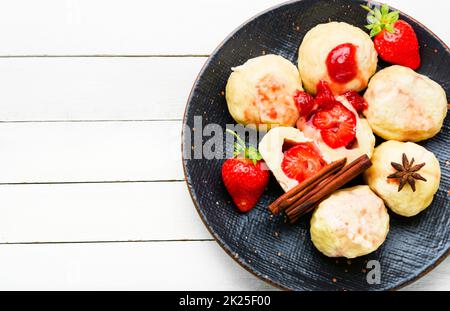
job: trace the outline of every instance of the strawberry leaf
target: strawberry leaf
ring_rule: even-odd
[[[382,26],[380,25],[375,25],[373,29],[378,33],[381,32],[382,28]]]
[[[385,29],[391,33],[395,33],[395,30],[393,26],[391,25],[387,25],[386,24]]]
[[[255,166],[257,162],[258,161],[262,159],[262,157],[259,152],[255,147],[251,146],[247,149],[247,157],[252,160]]]
[[[372,29],[370,33],[370,37],[373,37],[377,34],[379,33],[374,29]]]
[[[367,21],[371,24],[377,23],[377,19],[374,17],[376,16],[370,15],[367,17]]]
[[[382,14],[379,8],[377,7],[375,7],[374,10],[374,15],[376,19],[381,20],[382,18]]]
[[[387,4],[383,4],[381,7],[377,7],[371,8],[368,6],[360,6],[365,10],[369,12],[367,15],[367,22],[370,23],[364,27],[370,30],[370,37],[373,37],[385,29],[391,33],[395,33],[395,29],[394,24],[399,18],[399,12],[395,11],[389,12],[389,7]]]
[[[245,158],[252,160],[255,166],[256,165],[258,161],[262,160],[262,157],[257,148],[253,146],[251,146],[247,148],[244,141],[237,134],[237,133],[229,129],[225,131],[231,134],[235,137],[237,141],[235,142],[234,143],[234,147],[233,156],[235,157],[242,156]]]
[[[234,144],[234,149],[233,156],[236,157],[240,155],[245,153],[245,147],[244,147],[240,144],[236,142]]]
[[[387,16],[387,21],[388,23],[392,23],[396,22],[399,18],[399,12],[397,11],[392,11],[394,12],[390,12]]]
[[[372,9],[368,6],[364,5],[361,5],[361,7],[370,13],[373,13]]]

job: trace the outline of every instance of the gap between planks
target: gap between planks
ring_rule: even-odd
[[[69,182],[71,181],[63,182],[65,181],[57,182],[46,181],[38,182],[0,182],[0,186],[33,185],[58,185],[69,184],[67,185],[74,184],[103,184],[132,183],[162,183],[181,182],[185,182],[185,179],[178,179],[166,180],[163,179],[159,180],[128,180],[106,181],[77,181]]]
[[[178,122],[183,120],[183,118],[169,118],[165,119],[163,118],[161,119],[106,119],[102,119],[94,120],[96,119],[88,120],[0,120],[0,123],[56,123],[90,123],[95,122],[99,123],[104,122],[155,122],[166,121],[170,122],[172,121],[176,121]]]
[[[216,241],[212,238],[210,239],[164,239],[142,240],[122,240],[112,241],[108,240],[100,241],[51,241],[29,242],[4,242],[0,243],[0,246],[5,245],[46,245],[51,244],[49,245],[56,244],[101,244],[124,243],[162,243],[185,242],[207,242]]]
[[[57,55],[47,54],[38,54],[32,55],[0,55],[0,58],[123,58],[183,58],[206,58],[210,56],[209,54],[177,54],[170,55],[161,54],[163,55],[155,54],[149,54],[145,55],[137,54],[78,54]]]

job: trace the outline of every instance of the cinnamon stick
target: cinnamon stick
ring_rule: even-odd
[[[331,175],[343,168],[346,162],[346,158],[333,162],[323,168],[316,174],[306,179],[301,183],[296,186],[281,196],[271,204],[269,205],[269,209],[273,214],[277,214],[290,204],[286,205],[287,200],[291,200],[288,202],[295,202],[298,198],[302,196],[307,192],[314,188],[321,182]]]
[[[291,223],[295,222],[300,217],[310,211],[322,201],[334,192],[343,186],[369,168],[372,164],[367,155],[363,155],[354,161],[346,167],[342,168],[338,173],[329,177],[315,189],[311,191],[303,198],[286,208],[286,214]]]
[[[285,200],[279,204],[280,208],[285,209],[291,205],[294,204],[300,200],[305,197],[305,195],[309,193],[315,189],[318,185],[332,176],[337,172],[343,168],[339,167],[335,170],[325,173],[322,178],[319,179],[315,182],[305,188],[290,198],[289,198]]]
[[[324,179],[322,181],[318,186],[312,189],[308,192],[294,201],[291,201],[290,204],[285,205],[285,207],[286,211],[293,208],[291,207],[300,205],[313,196],[320,188],[320,186],[322,186],[329,183],[335,179],[338,175],[338,174],[342,174],[352,168],[361,161],[360,157],[346,166],[342,167],[338,171]],[[287,200],[284,202],[282,203],[287,203]]]

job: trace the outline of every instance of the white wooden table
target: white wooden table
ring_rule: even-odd
[[[251,16],[281,1],[275,0],[194,0],[186,1],[74,0],[0,1],[0,289],[48,289],[235,290],[273,289],[243,269],[223,252],[204,227],[195,210],[183,180],[180,150],[181,119],[188,94],[196,76],[208,55],[225,36]],[[447,1],[391,0],[391,4],[419,19],[445,41],[450,43],[446,15],[450,8]],[[406,289],[436,290],[450,290],[450,261],[446,260],[432,272]]]

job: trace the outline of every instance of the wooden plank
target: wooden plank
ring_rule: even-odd
[[[179,1],[160,1],[156,6],[154,1],[136,0],[109,1],[105,0],[72,0],[64,1],[54,0],[32,1],[19,0],[0,3],[0,28],[5,29],[0,35],[0,55],[50,55],[132,54],[137,55],[162,54],[209,54],[227,35],[248,18],[281,1],[275,0],[244,1],[230,0],[211,1],[207,0]]]
[[[259,280],[237,264],[214,242],[209,241],[201,242],[169,242],[135,243],[75,244],[0,245],[0,290],[129,290],[251,290],[272,289],[272,287]]]
[[[89,58],[0,58],[0,85],[2,86],[0,94],[0,121],[71,120],[140,120],[181,119],[192,85],[206,58],[191,57],[185,58],[148,57],[141,58],[127,57]]]
[[[181,139],[181,121],[155,121],[153,122],[84,122],[0,123],[0,183],[90,182],[121,181],[178,180],[183,180],[180,143]]]
[[[6,30],[0,33],[0,55],[96,55],[100,54],[117,55],[131,54],[135,55],[174,54],[209,54],[231,32],[249,18],[272,6],[284,2],[279,0],[263,0],[253,1],[225,0],[159,1],[157,5],[152,1],[132,0],[109,1],[105,0],[69,0],[65,1],[53,0],[31,1],[18,0],[14,1],[3,1],[0,5],[0,28]],[[435,18],[438,13],[448,11],[446,1],[434,1],[432,6],[427,1],[391,0],[389,4],[403,10],[435,31],[444,41],[449,42],[450,35],[447,30],[445,18]]]
[[[430,2],[419,0],[390,0],[385,2],[395,8],[402,11],[415,19],[432,31],[448,45],[450,42],[450,34],[448,31],[447,22],[444,14],[448,11],[448,4],[444,1],[436,1]]]
[[[202,242],[164,242],[142,243],[68,244],[0,245],[0,290],[270,290],[274,288],[255,277],[237,264],[212,240]],[[450,260],[447,260],[425,277],[414,284],[408,289],[450,290],[449,282]]]
[[[404,288],[404,290],[411,291],[450,291],[450,258],[447,258],[438,266],[417,281]]]
[[[0,196],[3,202],[0,206],[0,243],[60,242],[97,241],[117,241],[203,239],[213,239],[202,223],[194,207],[187,189],[185,182],[152,182],[150,183],[127,183],[32,185],[6,185],[0,186]]]

